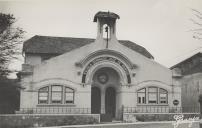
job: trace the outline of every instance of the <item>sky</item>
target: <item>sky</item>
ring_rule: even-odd
[[[192,23],[190,18],[198,20],[194,16],[194,12],[190,9],[196,9],[202,12],[202,0],[25,0],[8,0],[6,1],[0,0],[0,12],[5,13],[11,13],[16,17],[17,21],[15,25],[23,28],[26,32],[24,41],[35,35],[70,37],[92,38],[96,38],[97,30],[97,24],[93,22],[94,15],[99,11],[109,11],[117,14],[121,17],[117,22],[117,38],[120,39],[132,41],[146,48],[154,57],[157,62],[167,67],[169,67],[181,61],[195,52],[201,51],[202,44],[202,40],[194,39],[193,34],[191,30],[199,27]],[[22,62],[24,61],[22,56],[19,60],[16,60],[11,63],[10,68],[14,70],[20,70]],[[15,78],[15,75],[11,76]]]

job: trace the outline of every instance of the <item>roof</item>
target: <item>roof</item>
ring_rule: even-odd
[[[79,38],[61,37],[43,36],[39,36],[37,35],[33,37],[24,42],[23,47],[23,52],[28,53],[32,53],[47,54],[45,53],[52,54],[62,54],[66,52],[68,52],[72,50],[83,46],[90,43],[94,42],[94,39],[84,38]]]
[[[112,12],[104,12],[100,11],[96,13],[94,17],[94,20],[92,21],[97,22],[97,18],[107,18],[120,19],[119,15],[116,14]]]
[[[185,59],[176,64],[169,68],[172,69],[173,69],[188,61],[193,58],[197,56],[202,56],[202,52],[198,52]]]
[[[154,59],[154,57],[147,51],[148,50],[143,47],[135,43],[128,40],[119,40],[120,44],[121,44],[139,53],[148,58]]]
[[[95,40],[96,39],[86,38],[80,38],[62,37],[43,36],[41,36],[37,35],[33,37],[24,42],[23,47],[23,52],[27,53],[40,54],[64,54],[62,53],[68,52],[72,50],[83,46],[94,42]],[[119,40],[120,44],[121,44],[139,53],[148,58],[154,58],[145,48],[130,41],[126,40]]]

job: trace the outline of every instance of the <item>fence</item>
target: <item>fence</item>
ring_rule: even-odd
[[[120,112],[121,113],[200,113],[200,108],[198,107],[177,107],[159,106],[146,106],[130,107],[126,107],[124,106]],[[89,114],[94,113],[96,112],[91,112],[91,108],[81,108],[63,107],[39,107],[35,108],[20,108],[17,112],[16,110],[16,114]],[[101,108],[100,113],[106,113],[106,110]]]
[[[138,107],[123,107],[123,113],[200,113],[200,108],[198,107],[175,107],[159,106],[142,106]]]
[[[44,107],[42,108],[22,108],[18,111],[16,111],[16,114],[89,114],[91,113],[91,109],[89,108],[73,108],[61,107],[63,108],[59,107]]]

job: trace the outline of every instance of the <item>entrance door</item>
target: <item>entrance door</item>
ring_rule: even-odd
[[[105,96],[105,110],[106,114],[110,115],[112,118],[115,118],[116,106],[116,92],[114,88],[113,87],[109,87],[106,89]]]
[[[94,114],[99,114],[101,111],[101,96],[100,89],[97,87],[92,87],[91,90],[91,113]]]

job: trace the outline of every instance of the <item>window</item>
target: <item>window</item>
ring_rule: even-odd
[[[65,103],[73,103],[74,101],[74,90],[70,88],[66,87],[65,90]]]
[[[44,87],[40,89],[39,88],[38,95],[38,103],[41,104],[61,104],[74,103],[74,90],[68,87],[67,87],[60,85],[52,85],[50,86]]]
[[[149,87],[148,90],[148,103],[155,104],[156,104],[158,99],[157,98],[158,93],[157,92],[157,88],[155,87]]]
[[[138,104],[167,104],[168,102],[168,93],[165,89],[154,87],[146,87],[148,88],[143,88],[137,91],[137,100]]]
[[[62,103],[62,86],[58,85],[54,85],[52,86],[51,95],[51,103]]]
[[[168,98],[167,94],[168,95],[166,90],[160,88],[159,91],[159,99],[161,104],[167,104],[167,96]]]
[[[146,88],[142,88],[144,89],[140,89],[138,92],[138,103],[141,104],[145,104],[146,102]]]
[[[39,100],[39,104],[47,104],[48,102],[48,95],[49,87],[46,87],[39,89],[39,94],[38,92]]]

